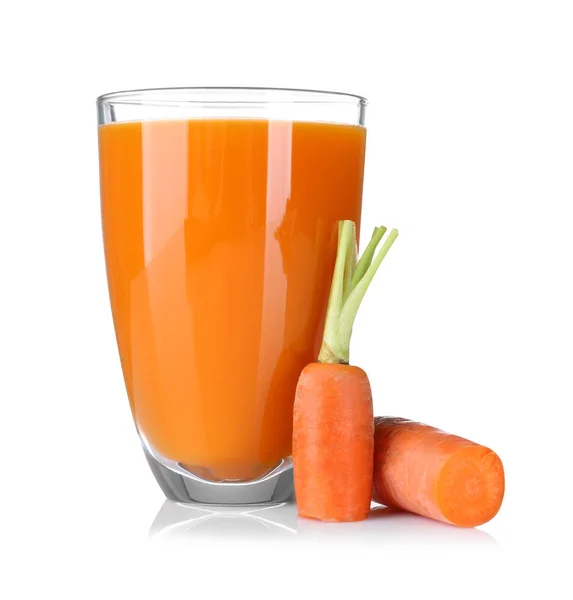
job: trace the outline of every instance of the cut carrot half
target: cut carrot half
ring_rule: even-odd
[[[460,437],[452,435],[430,426],[400,418],[377,417],[375,421],[375,444],[373,490],[373,499],[377,502],[462,527],[473,527],[481,525],[492,519],[501,508],[505,487],[504,470],[500,458],[490,449]]]

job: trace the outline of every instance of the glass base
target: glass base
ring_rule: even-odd
[[[188,471],[176,462],[159,455],[141,435],[143,449],[151,470],[164,493],[168,499],[182,503],[194,503],[218,505],[244,505],[281,503],[294,499],[294,489],[292,465],[291,457],[284,459],[273,471],[258,479],[247,482],[228,482],[212,481],[199,477]]]

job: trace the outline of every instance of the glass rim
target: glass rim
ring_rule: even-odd
[[[96,101],[97,105],[110,104],[130,104],[134,105],[157,104],[168,104],[174,101],[189,104],[274,104],[353,104],[363,107],[367,106],[368,101],[364,96],[342,92],[296,88],[268,87],[212,86],[197,86],[187,87],[178,87],[148,88],[118,91],[104,94],[97,97]],[[201,93],[215,96],[219,94],[231,97],[193,98],[192,95]],[[267,94],[259,98],[247,97],[251,94]],[[178,98],[168,97],[182,95]],[[244,98],[239,97],[244,94]]]

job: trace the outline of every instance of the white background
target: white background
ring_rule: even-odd
[[[564,598],[570,591],[566,561],[571,531],[571,420],[573,348],[572,231],[573,165],[572,2],[543,1],[297,2],[64,1],[3,3],[0,13],[1,88],[0,159],[0,343],[1,547],[5,550],[0,587],[2,598],[284,597],[516,597],[527,589],[539,598]],[[492,447],[504,460],[507,478],[506,500],[498,516],[479,531],[459,530],[412,517],[338,526],[302,523],[285,513],[274,526],[240,516],[211,519],[192,529],[184,525],[147,535],[164,499],[147,467],[137,441],[123,385],[108,303],[99,220],[95,96],[120,89],[186,85],[243,85],[300,87],[353,92],[369,98],[363,230],[367,235],[376,222],[400,228],[400,234],[358,316],[351,358],[371,375],[376,412],[419,419]]]

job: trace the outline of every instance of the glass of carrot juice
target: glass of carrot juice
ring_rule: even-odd
[[[295,386],[303,366],[317,359],[336,250],[338,220],[351,219],[360,224],[366,132],[364,125],[366,99],[355,95],[301,90],[229,88],[174,88],[110,93],[97,99],[102,221],[109,294],[121,364],[133,417],[150,467],[167,497],[177,501],[231,504],[280,502],[292,497],[291,434]]]

